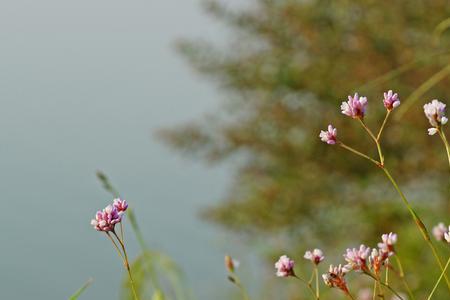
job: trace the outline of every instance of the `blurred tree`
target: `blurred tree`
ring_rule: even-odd
[[[222,50],[207,42],[187,40],[179,42],[179,49],[196,70],[217,82],[226,93],[225,109],[198,121],[161,131],[161,136],[173,147],[211,162],[221,161],[237,155],[239,163],[234,184],[226,199],[219,205],[208,209],[205,214],[207,218],[239,232],[257,234],[281,248],[303,249],[327,242],[328,247],[353,240],[373,243],[382,232],[399,231],[399,224],[411,226],[414,237],[414,226],[393,189],[378,170],[364,161],[338,148],[320,142],[317,134],[331,122],[337,127],[340,139],[360,150],[376,157],[376,148],[357,123],[340,114],[339,104],[356,91],[369,98],[369,112],[366,118],[369,127],[377,130],[383,118],[382,92],[390,88],[399,93],[403,104],[394,114],[382,139],[386,160],[415,206],[419,208],[429,226],[448,213],[448,167],[443,146],[438,138],[426,136],[427,123],[422,110],[423,104],[433,98],[448,100],[450,89],[448,78],[450,55],[448,35],[441,26],[440,36],[432,35],[437,25],[450,16],[450,2],[444,0],[362,1],[326,0],[254,0],[246,10],[227,7],[224,1],[208,1],[205,6],[209,13],[233,29],[236,37]],[[417,232],[417,244],[423,242]],[[301,237],[292,242],[292,236]]]

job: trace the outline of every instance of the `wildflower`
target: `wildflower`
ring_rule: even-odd
[[[379,249],[384,252],[391,256],[395,253],[394,248],[394,244],[396,244],[397,240],[397,234],[391,232],[391,233],[382,235],[382,242],[378,244]]]
[[[385,263],[389,256],[388,252],[380,251],[377,249],[372,249],[372,250],[371,254],[369,258],[370,266],[374,273],[377,275],[380,273],[381,268]]]
[[[342,102],[341,107],[341,109],[342,113],[353,118],[360,118],[362,119],[364,117],[368,102],[366,97],[359,97],[358,93],[355,93],[353,97],[352,96],[348,96],[348,101],[346,102]]]
[[[322,250],[318,249],[314,249],[313,251],[306,251],[304,255],[304,258],[311,261],[313,263],[317,265],[326,257],[323,254]]]
[[[400,101],[397,93],[393,93],[392,89],[391,91],[390,89],[389,91],[384,93],[384,96],[383,103],[385,107],[389,112],[400,105]]]
[[[275,263],[275,267],[277,270],[276,275],[279,277],[284,277],[295,276],[294,269],[293,271],[294,265],[294,261],[285,255],[284,255],[279,258],[279,260]]]
[[[435,99],[431,101],[431,102],[424,105],[424,112],[430,123],[433,127],[428,129],[428,134],[430,135],[434,135],[438,130],[440,126],[446,124],[448,120],[449,119],[445,116],[445,112],[446,104],[445,104],[441,102],[436,99]]]
[[[114,198],[113,205],[121,215],[124,214],[128,207],[128,205],[126,201],[119,198],[115,199]]]
[[[330,145],[332,145],[336,144],[337,138],[337,129],[335,128],[330,124],[329,126],[328,124],[328,129],[327,131],[323,131],[323,129],[320,133],[319,136],[323,142],[325,142]]]
[[[367,264],[367,260],[369,256],[370,252],[370,248],[365,246],[366,245],[360,245],[359,249],[355,248],[351,249],[347,249],[345,255],[344,253],[344,257],[348,264],[345,267],[351,270],[360,271],[367,271],[368,269]]]
[[[443,224],[445,223],[440,222],[439,224],[434,227],[433,226],[432,232],[437,241],[443,241],[445,238],[445,234],[449,232],[448,228]]]
[[[344,276],[349,272],[349,270],[341,265],[337,266],[330,265],[329,270],[327,273],[322,275],[322,277],[326,285],[333,288],[336,287],[342,290],[348,294],[348,290]]]
[[[235,269],[239,267],[240,263],[240,262],[232,258],[231,256],[227,255],[225,257],[225,266],[228,271],[232,273],[233,273]]]
[[[107,232],[109,231],[113,231],[114,229],[115,224],[121,222],[121,215],[115,207],[111,205],[109,205],[101,211],[97,212],[95,217],[96,218],[91,220],[91,224],[96,230],[101,231]]]

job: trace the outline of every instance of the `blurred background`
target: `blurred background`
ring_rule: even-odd
[[[399,93],[403,104],[393,115],[383,139],[386,162],[429,228],[439,221],[449,223],[448,172],[444,148],[438,138],[426,136],[427,123],[421,106],[435,97],[446,102],[449,94],[449,1],[326,1],[322,0],[174,1],[95,1],[17,0],[0,2],[0,68],[0,183],[4,212],[0,222],[3,241],[0,248],[0,289],[5,299],[65,299],[91,276],[95,282],[79,299],[127,298],[127,287],[122,288],[122,267],[108,240],[88,225],[95,212],[113,200],[94,176],[97,170],[102,170],[133,208],[149,248],[169,255],[185,274],[181,280],[193,299],[239,299],[239,294],[226,280],[222,255],[230,254],[241,260],[240,276],[255,299],[303,299],[307,292],[295,282],[273,280],[273,260],[285,252],[299,262],[305,250],[320,246],[327,254],[327,263],[340,263],[344,248],[364,242],[374,246],[381,233],[395,231],[400,235],[398,251],[406,266],[407,277],[419,297],[425,295],[439,273],[420,236],[397,195],[378,169],[342,150],[321,143],[317,134],[331,122],[338,128],[341,140],[373,156],[377,152],[357,123],[340,115],[339,104],[356,91],[369,98],[368,126],[376,130],[383,118],[382,93],[390,88]],[[126,235],[131,257],[138,257],[141,250],[128,225]],[[368,287],[368,282],[351,277],[353,289]],[[299,266],[300,272],[310,272],[307,262]],[[446,247],[438,245],[442,256],[449,256]],[[444,288],[435,299],[448,299]],[[330,300],[340,295],[329,291]]]

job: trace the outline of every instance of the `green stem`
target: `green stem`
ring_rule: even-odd
[[[363,273],[367,275],[376,281],[381,285],[386,287],[387,288],[397,297],[401,300],[404,300],[399,293],[394,290],[390,285],[385,283],[374,275],[367,271]],[[384,298],[384,294],[382,297]],[[380,287],[381,289],[381,286]]]
[[[123,242],[115,232],[116,231],[112,231],[118,240],[121,246],[124,256],[124,261],[126,270],[127,270],[130,281],[131,286],[134,297],[135,300],[139,300],[139,298],[136,291],[134,281],[132,275],[126,250],[125,246]]]
[[[250,300],[250,297],[249,297],[247,292],[241,283],[241,282],[238,276],[233,273],[230,273],[229,277],[228,277],[232,283],[233,283],[238,287],[242,294],[244,300]]]
[[[397,253],[394,257],[395,257],[399,271],[399,276],[403,283],[408,293],[409,297],[411,300],[415,300],[414,294],[413,294],[411,289],[406,279],[401,261]]]
[[[367,127],[363,120],[364,119],[358,118],[359,121],[362,126],[367,132],[371,138],[372,138],[376,145],[380,161],[381,165],[385,164],[384,163],[384,156],[383,158],[381,147],[377,137],[375,137],[375,136],[371,130]]]
[[[450,264],[450,258],[449,258],[441,274],[431,292],[427,299],[428,300],[430,300],[431,299],[439,284],[443,277],[445,276],[446,272],[447,269]]]
[[[389,268],[386,268],[385,271],[385,283],[388,284],[389,282]],[[386,262],[386,264],[389,264],[389,259],[387,259]]]
[[[309,291],[310,291],[314,299],[319,300],[319,299],[316,295],[315,291],[314,290],[312,287],[310,282],[308,282],[300,277],[296,276],[298,275],[294,275],[292,276],[299,280],[307,286]]]
[[[442,130],[442,128],[438,128],[438,132],[445,146],[448,159],[449,165],[450,167],[450,147],[445,134]]]
[[[105,232],[109,239],[110,239],[114,246],[117,251],[118,254],[122,259],[124,262],[124,257],[115,241],[114,240],[109,233],[110,232]]]
[[[319,299],[320,297],[319,283],[319,279],[318,268],[316,264],[315,265],[314,269],[315,273],[315,281],[316,295],[316,299]]]
[[[375,300],[377,295],[377,281],[374,281],[374,285],[373,290],[372,300]]]
[[[351,147],[350,147],[339,141],[336,143],[343,148],[350,151],[351,152],[372,162],[373,163],[378,166],[380,166],[380,162],[379,162],[364,154],[358,151]]]
[[[384,128],[386,124],[388,119],[391,112],[391,110],[387,110],[387,112],[385,116],[384,120],[381,126],[376,138],[377,142],[379,142]]]
[[[441,271],[443,271],[444,267],[435,247],[432,242],[428,232],[424,224],[421,220],[417,214],[413,209],[403,193],[389,172],[384,166],[382,168],[385,174],[391,182],[394,187],[397,191],[412,217],[421,233],[424,239],[430,248],[432,252],[435,259],[439,266]],[[444,274],[445,279],[449,289],[450,289],[450,282],[446,274]]]

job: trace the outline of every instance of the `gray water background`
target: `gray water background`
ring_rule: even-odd
[[[96,210],[108,204],[113,199],[100,187],[94,175],[97,169],[105,171],[135,209],[146,238],[153,247],[165,251],[181,264],[198,299],[217,299],[232,288],[224,281],[223,254],[239,247],[226,242],[226,234],[197,218],[199,210],[218,201],[224,194],[231,181],[231,167],[224,165],[213,168],[182,158],[155,139],[153,133],[157,129],[201,117],[204,113],[218,108],[220,97],[214,86],[199,78],[173,50],[173,42],[179,37],[200,37],[221,42],[226,36],[225,29],[204,15],[197,0],[157,0],[135,1],[95,0],[64,1],[60,0],[2,0],[0,4],[0,185],[2,214],[0,220],[0,299],[33,299],[38,300],[65,299],[91,276],[95,281],[81,299],[118,299],[122,267],[113,249],[105,237],[91,228],[89,222]],[[127,231],[131,257],[137,254],[136,242]]]

